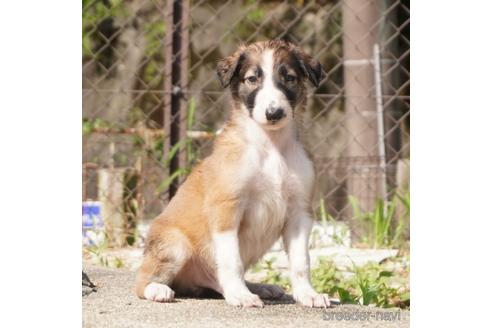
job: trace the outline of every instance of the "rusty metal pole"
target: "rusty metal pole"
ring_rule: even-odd
[[[189,59],[189,14],[190,0],[182,0],[181,33],[180,62],[181,60],[181,89],[180,120],[180,140],[187,141],[187,134],[188,94],[188,81]],[[185,144],[179,154],[179,160],[182,166],[187,166],[187,154]]]
[[[163,118],[164,120],[163,125],[164,129],[163,142],[163,162],[167,157],[171,148],[170,135],[172,119],[171,101],[172,89],[172,78],[173,36],[175,28],[173,18],[174,4],[174,0],[167,0],[165,19],[166,32],[165,36],[164,53],[165,62],[164,73],[164,105],[163,109],[164,113]],[[168,197],[170,200],[169,193],[169,189],[168,192]]]
[[[183,146],[186,135],[186,110],[187,102],[183,96],[186,92],[188,80],[187,78],[188,46],[188,21],[189,1],[172,0],[168,0],[166,11],[165,65],[164,76],[164,127],[165,131],[164,150],[164,156],[166,159],[173,147],[175,147],[182,141]],[[186,164],[186,153],[182,150],[186,147],[181,147],[180,151],[169,161],[169,176],[171,176]],[[170,185],[168,191],[168,197],[169,201],[173,197],[177,190],[179,183],[179,179],[175,179]]]

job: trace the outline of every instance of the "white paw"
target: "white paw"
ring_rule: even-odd
[[[282,297],[285,293],[285,291],[280,287],[276,285],[268,284],[249,284],[247,285],[251,292],[258,295],[261,299],[277,299]]]
[[[264,305],[260,298],[258,297],[259,296],[248,291],[242,291],[240,292],[226,293],[225,298],[227,304],[235,306],[248,307],[263,307]]]
[[[328,294],[317,294],[314,290],[310,289],[306,289],[299,291],[294,291],[293,295],[294,299],[302,305],[308,307],[323,308],[330,307],[330,302]]]
[[[171,288],[166,285],[153,282],[146,286],[146,287],[144,291],[144,296],[146,299],[158,302],[169,302],[173,300],[174,298],[175,293]]]

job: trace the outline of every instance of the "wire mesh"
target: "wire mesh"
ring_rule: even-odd
[[[409,1],[332,0],[320,1],[172,1],[182,7],[187,23],[183,26],[171,21],[169,5],[163,0],[83,0],[83,198],[113,203],[114,229],[126,232],[127,239],[136,222],[154,218],[167,205],[169,186],[184,178],[195,162],[210,153],[214,134],[228,117],[228,96],[216,78],[215,67],[218,60],[232,53],[239,44],[269,39],[282,38],[297,44],[322,63],[326,76],[318,89],[310,90],[306,116],[307,147],[313,156],[318,177],[313,209],[316,214],[321,201],[335,220],[347,220],[352,216],[348,195],[356,197],[364,210],[371,210],[377,198],[387,198],[397,191],[408,189],[410,99],[410,22]],[[174,64],[186,75],[185,85],[165,87],[170,68],[166,69],[166,62]],[[180,122],[174,122],[176,117],[167,113],[170,94],[179,95],[181,102]],[[383,109],[384,136],[378,136],[376,77],[381,81],[379,99]],[[182,132],[178,141],[170,144],[169,124],[178,123]],[[176,28],[182,28],[179,38],[182,47],[173,53],[168,50],[176,40],[170,37]],[[179,167],[170,172],[170,163],[180,153]],[[380,62],[381,72],[375,77],[375,60]],[[376,59],[373,51],[376,43],[382,54]],[[108,175],[118,183],[106,184]],[[382,139],[385,153],[380,152]]]

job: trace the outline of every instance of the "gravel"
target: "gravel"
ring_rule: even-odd
[[[265,302],[265,308],[237,308],[227,305],[223,299],[190,299],[178,298],[174,303],[159,303],[138,299],[134,292],[134,283],[135,273],[124,269],[112,269],[90,266],[84,266],[84,271],[97,287],[93,292],[83,297],[83,327],[231,327],[337,327],[409,327],[409,311],[394,309],[384,309],[351,305],[341,305],[326,309],[317,309],[305,308],[295,304],[288,297],[280,302]]]

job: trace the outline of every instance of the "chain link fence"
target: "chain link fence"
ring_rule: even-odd
[[[138,222],[150,220],[161,212],[195,162],[210,153],[214,136],[228,117],[228,94],[220,87],[215,71],[217,61],[233,52],[239,44],[268,39],[281,38],[299,45],[323,64],[326,75],[319,88],[310,91],[305,122],[307,133],[307,147],[313,156],[317,172],[317,188],[313,209],[317,214],[320,206],[335,220],[350,220],[352,216],[349,196],[353,196],[363,211],[372,210],[377,199],[389,199],[395,192],[408,190],[410,103],[410,20],[409,1],[332,0],[320,1],[241,1],[83,0],[83,199],[100,201],[108,234],[113,235],[112,242],[119,245],[131,242],[132,232]]]

